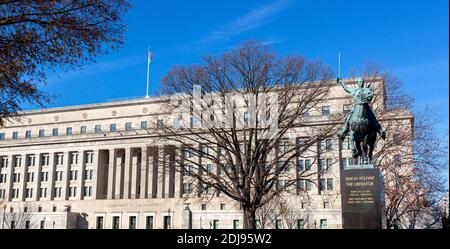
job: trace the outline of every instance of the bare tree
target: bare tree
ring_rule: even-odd
[[[26,204],[23,207],[4,214],[4,226],[5,229],[29,229],[35,226],[36,222],[37,222],[31,212],[31,208],[30,205]]]
[[[385,92],[385,104],[376,108],[375,112],[380,117],[387,134],[389,134],[388,138],[378,144],[375,157],[384,176],[386,223],[388,228],[416,228],[420,222],[422,227],[429,227],[435,224],[439,218],[436,212],[440,194],[445,190],[443,174],[448,167],[448,144],[445,144],[444,138],[439,136],[434,127],[436,120],[433,110],[429,107],[421,108],[416,108],[414,115],[409,111],[413,109],[414,99],[403,91],[400,79],[391,72],[384,69],[379,64],[369,63],[363,66],[362,74],[366,78],[381,77],[384,82],[382,91]]]
[[[293,166],[297,157],[317,147],[317,141],[336,133],[336,122],[324,120],[314,122],[304,116],[308,111],[318,109],[318,105],[325,100],[333,83],[329,81],[330,71],[318,61],[307,61],[303,57],[295,55],[281,57],[272,52],[270,48],[256,42],[250,41],[231,51],[218,56],[205,57],[203,65],[175,66],[162,80],[162,89],[171,99],[165,99],[163,106],[165,113],[172,114],[164,124],[157,124],[160,128],[160,137],[173,144],[175,152],[175,164],[169,166],[169,174],[179,171],[183,172],[183,178],[192,182],[195,189],[190,197],[199,197],[205,194],[223,194],[240,204],[243,211],[244,228],[256,228],[256,210],[283,192],[303,191],[297,187],[298,179],[310,179],[316,172],[307,171],[297,172]]]
[[[109,48],[115,49],[123,43],[123,34],[126,29],[120,17],[130,8],[130,3],[125,0],[118,0],[114,1],[100,0],[93,1],[89,0],[68,1],[64,0],[52,1],[39,0],[35,1],[21,1],[5,0],[0,2],[0,126],[2,126],[5,120],[16,115],[21,109],[21,104],[26,103],[41,106],[49,102],[50,97],[39,89],[39,85],[46,83],[46,70],[62,67],[67,69],[71,69],[93,60],[94,56],[107,52]]]

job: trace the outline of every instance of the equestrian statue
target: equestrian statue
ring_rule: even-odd
[[[357,81],[358,87],[354,88],[348,87],[338,76],[337,81],[343,88],[346,92],[352,94],[354,104],[351,110],[346,115],[344,124],[337,136],[343,141],[348,133],[349,135],[349,140],[352,151],[353,158],[358,159],[358,164],[372,164],[372,156],[377,136],[377,132],[384,140],[386,135],[374,114],[372,109],[369,104],[372,100],[374,96],[373,91],[370,86],[366,87],[364,85],[364,80],[359,77]]]

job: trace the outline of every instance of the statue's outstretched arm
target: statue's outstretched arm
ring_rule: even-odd
[[[339,83],[343,88],[346,92],[353,94],[353,89],[349,87],[345,84],[343,83],[341,78],[337,78],[337,83]]]

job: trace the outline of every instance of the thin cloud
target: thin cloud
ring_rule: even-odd
[[[267,24],[275,20],[278,14],[287,8],[291,5],[291,0],[277,0],[269,4],[260,6],[239,17],[238,17],[227,24],[217,29],[215,29],[210,32],[204,37],[196,41],[179,46],[178,49],[181,50],[190,49],[191,51],[195,47],[201,49],[205,48],[201,46],[218,40],[228,40],[232,37],[240,34],[245,33]],[[273,41],[279,41],[274,39],[273,39]]]

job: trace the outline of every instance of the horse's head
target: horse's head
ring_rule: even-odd
[[[361,97],[363,102],[371,102],[373,99],[374,95],[373,90],[369,87],[365,87],[361,89]]]

